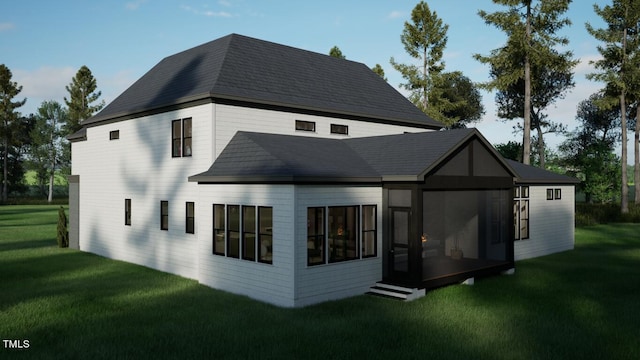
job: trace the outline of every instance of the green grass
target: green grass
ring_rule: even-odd
[[[142,267],[55,246],[56,206],[0,206],[0,339],[29,339],[30,348],[21,350],[6,349],[0,343],[0,358],[74,359],[133,358],[325,359],[348,358],[397,359],[403,358],[505,359],[640,359],[640,224],[621,224],[576,229],[576,250],[516,263],[516,274],[477,280],[474,286],[452,286],[431,291],[422,299],[406,303],[370,296],[362,296],[299,309],[283,309],[202,286],[196,282]]]

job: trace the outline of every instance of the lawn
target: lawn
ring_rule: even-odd
[[[328,359],[344,358],[533,359],[640,359],[640,225],[622,224],[577,229],[575,250],[541,258],[518,262],[515,274],[477,280],[474,286],[451,286],[428,292],[424,298],[406,303],[367,295],[299,309],[283,309],[205,287],[193,281],[134,265],[55,246],[57,206],[6,206],[0,208],[0,336],[4,340],[28,340],[28,349],[8,349],[5,341],[0,347],[0,358],[73,359],[131,358]]]

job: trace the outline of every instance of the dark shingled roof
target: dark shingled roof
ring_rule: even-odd
[[[517,174],[517,182],[524,184],[577,184],[581,181],[572,177],[551,172],[534,166],[526,165],[516,161],[508,160],[507,161]]]
[[[421,127],[427,129],[441,129],[442,124],[432,119],[415,107],[412,103],[364,64],[239,35],[232,34],[165,58],[95,116],[84,121],[83,126],[110,120],[130,118],[137,115],[200,101],[238,101],[266,106],[274,106],[303,111],[311,111]]]
[[[430,171],[471,138],[475,137],[490,146],[476,129],[462,129],[439,132],[428,132],[349,139],[333,139],[245,132],[238,132],[207,171],[189,178],[190,181],[205,183],[248,182],[252,183],[275,182],[366,182],[397,181],[419,181]]]

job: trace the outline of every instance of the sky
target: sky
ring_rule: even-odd
[[[413,0],[324,1],[246,0],[67,0],[63,1],[37,0],[23,0],[4,3],[0,17],[0,64],[4,64],[13,72],[13,80],[24,87],[16,99],[27,98],[27,103],[18,110],[24,114],[35,113],[43,101],[54,100],[63,103],[68,93],[65,88],[82,65],[88,66],[96,79],[104,100],[108,103],[165,57],[232,33],[244,35],[325,54],[334,46],[338,46],[347,59],[363,63],[371,67],[378,63],[382,66],[390,84],[406,95],[399,86],[405,79],[388,63],[391,57],[402,63],[416,63],[405,51],[400,39],[405,21],[410,21],[411,11],[419,1]],[[484,23],[477,13],[480,9],[490,12],[502,9],[489,0],[432,0],[426,2],[449,27],[447,47],[444,52],[445,71],[461,71],[474,82],[489,81],[489,67],[473,59],[473,54],[487,54],[493,49],[503,46],[506,40],[504,33]],[[580,62],[574,73],[575,87],[566,96],[546,110],[550,119],[567,125],[569,131],[576,128],[576,105],[601,88],[603,84],[587,80],[584,75],[594,71],[589,62],[599,58],[597,41],[586,32],[585,23],[589,21],[595,28],[603,27],[603,22],[593,11],[593,3],[603,6],[611,2],[603,0],[574,0],[566,14],[573,24],[560,32],[570,40],[567,47]],[[497,119],[494,94],[483,91],[483,102],[486,112],[482,120],[475,125],[492,144],[521,141],[521,135],[512,133],[515,121],[504,122]],[[545,140],[555,148],[565,137],[546,135]]]

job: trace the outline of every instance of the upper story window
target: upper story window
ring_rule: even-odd
[[[172,157],[187,157],[192,155],[192,118],[186,118],[184,119],[176,120],[172,121]]]
[[[112,130],[114,131],[110,131],[109,135],[109,139],[111,140],[115,140],[119,139],[119,130]]]
[[[315,122],[308,121],[296,120],[295,125],[295,129],[300,131],[304,131],[315,132],[316,130],[316,126]]]
[[[331,134],[335,134],[348,135],[348,127],[347,125],[331,124],[330,128]]]

